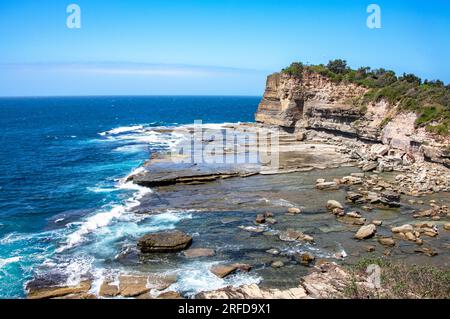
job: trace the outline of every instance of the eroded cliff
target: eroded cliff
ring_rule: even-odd
[[[390,103],[386,99],[360,104],[369,89],[353,83],[334,81],[324,75],[305,69],[299,77],[280,72],[268,76],[264,95],[255,115],[256,121],[263,124],[279,126],[289,131],[294,131],[299,140],[317,132],[321,132],[350,137],[371,143],[382,143],[395,150],[412,155],[417,160],[428,160],[450,166],[450,158],[448,149],[449,139],[431,134],[423,128],[417,128],[415,124],[418,115],[412,112],[402,112],[398,106]]]

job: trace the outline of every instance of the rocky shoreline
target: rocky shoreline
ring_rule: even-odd
[[[144,164],[141,170],[127,179],[138,185],[151,188],[155,191],[142,198],[134,213],[156,215],[171,209],[191,210],[200,215],[210,212],[213,216],[206,216],[200,232],[190,228],[150,233],[137,239],[130,257],[144,265],[147,260],[180,263],[190,260],[213,260],[207,272],[221,279],[248,273],[264,273],[262,284],[235,285],[189,295],[173,289],[179,280],[176,271],[123,273],[113,278],[106,278],[97,286],[88,278],[73,286],[32,281],[27,286],[28,298],[137,298],[142,299],[165,298],[281,298],[296,299],[345,297],[343,292],[350,282],[364,290],[379,291],[366,276],[351,276],[346,266],[367,255],[424,263],[433,258],[439,266],[449,267],[450,247],[450,171],[446,140],[439,140],[411,126],[410,114],[395,114],[387,125],[380,125],[392,108],[384,102],[371,104],[364,114],[350,107],[347,100],[364,94],[364,89],[354,85],[336,84],[317,74],[310,74],[300,79],[283,74],[276,74],[268,77],[266,92],[255,117],[258,123],[226,124],[216,134],[231,129],[238,142],[242,136],[277,133],[277,167],[263,163],[240,163],[219,164],[212,162],[174,161],[174,153],[155,154]],[[260,140],[256,138],[240,151],[221,145],[215,145],[215,138],[201,135],[197,142],[203,146],[216,146],[209,159],[222,158],[228,154],[245,157],[260,152]],[[174,133],[190,143],[193,127],[186,126],[173,128]],[[283,276],[289,287],[273,287],[263,285],[267,279],[278,282]],[[228,239],[239,246],[237,250],[217,241]],[[177,159],[187,159],[188,155],[175,154]]]

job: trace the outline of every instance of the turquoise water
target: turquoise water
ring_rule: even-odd
[[[157,216],[137,216],[129,212],[143,194],[151,191],[125,182],[124,178],[139,166],[153,152],[168,148],[176,141],[176,137],[151,131],[152,127],[192,124],[196,119],[207,123],[240,122],[253,121],[253,114],[259,102],[259,97],[85,97],[81,98],[0,98],[0,124],[2,128],[0,139],[0,298],[25,297],[24,288],[27,281],[40,276],[63,279],[68,283],[75,282],[86,272],[93,274],[107,267],[118,246],[126,247],[130,239],[146,232],[173,228],[180,220],[192,218],[191,212],[168,213]]]

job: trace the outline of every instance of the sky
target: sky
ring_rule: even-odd
[[[343,58],[354,68],[361,66],[382,67],[400,72],[414,73],[425,79],[440,79],[450,84],[450,0],[372,0],[368,1],[350,0],[266,0],[68,0],[0,0],[0,96],[132,95],[262,95],[266,76],[296,61],[313,64],[326,63],[331,59]],[[371,29],[366,26],[367,8],[372,3],[379,5],[381,12],[381,29]],[[81,29],[67,28],[67,6],[73,3],[80,7]]]

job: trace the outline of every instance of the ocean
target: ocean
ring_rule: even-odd
[[[2,130],[0,137],[0,298],[25,298],[25,285],[31,278],[47,277],[49,272],[62,277],[69,284],[78,282],[81,274],[88,272],[94,276],[106,268],[121,246],[126,244],[128,239],[153,231],[173,228],[180,220],[192,218],[192,212],[170,212],[156,216],[138,216],[129,212],[130,208],[136,206],[140,197],[151,190],[125,182],[125,177],[134,171],[154,152],[166,149],[176,142],[176,135],[151,133],[151,127],[172,126],[191,124],[196,120],[201,120],[205,123],[252,122],[260,97],[100,97],[0,98],[0,123]]]

